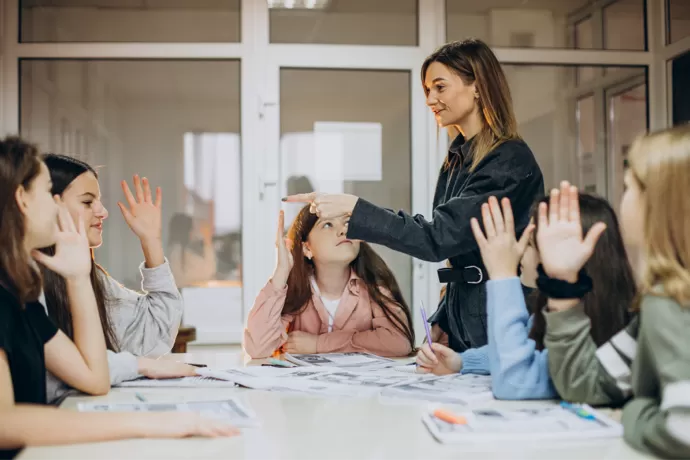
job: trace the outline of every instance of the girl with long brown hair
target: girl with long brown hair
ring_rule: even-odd
[[[206,420],[198,414],[175,413],[145,414],[80,413],[46,406],[46,369],[70,385],[88,394],[105,395],[110,387],[106,346],[91,278],[91,257],[84,219],[80,216],[74,221],[58,197],[52,197],[50,175],[35,146],[13,136],[0,140],[0,251],[0,458],[12,458],[23,446],[90,442],[139,437],[180,437],[192,435],[225,436],[235,434],[236,430],[216,420]],[[71,300],[69,305],[73,326],[73,340],[55,326],[38,300],[42,287],[42,281],[36,262],[46,266],[63,278]],[[54,256],[46,255],[36,249],[55,245]]]
[[[433,113],[439,126],[456,129],[460,133],[452,142],[445,162],[440,171],[433,203],[432,219],[384,209],[356,196],[311,193],[287,197],[287,201],[310,202],[312,211],[322,218],[332,218],[344,215],[351,216],[347,237],[380,244],[422,260],[438,262],[448,258],[451,267],[438,272],[440,281],[447,284],[447,290],[438,310],[431,319],[433,340],[438,341],[446,333],[451,347],[458,352],[485,345],[487,341],[486,298],[484,284],[488,277],[469,224],[470,218],[480,216],[480,206],[491,196],[510,198],[514,210],[518,235],[527,227],[531,204],[543,194],[544,185],[541,171],[531,150],[519,135],[508,83],[498,60],[487,44],[479,40],[470,39],[444,45],[428,57],[422,65],[421,79],[427,105]]]
[[[410,311],[403,298],[393,273],[368,244],[346,238],[348,218],[344,216],[333,218],[319,218],[305,206],[297,216],[289,231],[287,239],[283,237],[284,213],[280,213],[276,240],[277,262],[274,274],[257,298],[249,315],[244,335],[244,349],[253,358],[269,357],[278,349],[295,354],[364,351],[383,356],[396,357],[408,355],[414,349],[414,333],[412,328]]]

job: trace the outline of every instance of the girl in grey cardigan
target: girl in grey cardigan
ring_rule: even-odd
[[[107,274],[100,266],[93,262],[91,276],[107,347],[111,385],[145,376],[152,378],[167,378],[195,375],[193,367],[180,362],[154,359],[172,350],[180,323],[183,309],[182,300],[168,263],[164,256],[161,237],[161,190],[157,188],[154,202],[148,180],[134,176],[135,197],[126,182],[121,183],[128,206],[118,203],[126,222],[140,240],[145,260],[140,266],[143,294],[127,289]],[[102,204],[97,173],[91,166],[79,160],[61,155],[49,154],[44,157],[53,181],[52,194],[61,196],[74,218],[81,215],[85,221],[90,246],[94,248],[101,245],[103,220],[107,218],[108,212]],[[45,296],[42,300],[50,316],[63,331],[71,337],[73,332],[69,303],[63,278],[45,268],[43,272]],[[49,402],[58,402],[70,388],[49,374],[47,381],[47,398]]]

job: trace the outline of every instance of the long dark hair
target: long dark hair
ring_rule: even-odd
[[[33,268],[24,246],[25,230],[24,216],[18,205],[16,197],[17,189],[21,186],[29,191],[33,182],[40,172],[41,160],[36,146],[28,143],[17,137],[8,137],[0,141],[0,232],[2,243],[0,247],[0,284],[19,300],[22,305],[28,301],[37,299],[41,290],[41,281],[40,274]]]
[[[472,143],[472,164],[470,169],[474,170],[484,157],[499,144],[507,140],[520,139],[510,91],[505,75],[497,58],[488,45],[479,39],[466,39],[445,44],[426,58],[421,69],[421,79],[425,94],[429,94],[425,84],[426,74],[430,65],[435,62],[442,64],[457,75],[468,85],[476,82],[476,88],[479,95],[478,102],[483,128]]]
[[[43,285],[48,313],[59,328],[68,336],[73,339],[73,328],[71,311],[67,294],[66,283],[63,277],[42,266]],[[67,156],[55,154],[46,154],[43,158],[50,172],[53,185],[52,190],[53,195],[62,195],[72,182],[82,174],[90,172],[98,179],[98,174],[94,168],[83,161]],[[117,340],[107,311],[105,290],[103,277],[108,275],[102,267],[95,263],[94,256],[92,249],[92,265],[90,275],[107,349],[118,352]],[[41,250],[50,255],[55,254],[55,246]]]
[[[352,269],[365,285],[370,298],[380,306],[385,315],[399,331],[407,337],[413,350],[415,349],[415,340],[410,310],[403,297],[395,277],[383,259],[366,242],[361,242],[359,254],[351,264]],[[296,315],[307,307],[312,297],[312,289],[310,281],[310,277],[314,275],[314,263],[303,254],[303,242],[307,241],[308,236],[318,219],[317,215],[310,213],[308,204],[299,212],[288,233],[288,238],[294,242],[292,253],[295,262],[287,281],[287,297],[281,314]],[[404,320],[389,309],[388,303],[398,304],[402,309],[405,316]]]
[[[603,345],[628,324],[631,318],[630,308],[636,295],[636,286],[633,271],[628,259],[615,212],[605,199],[580,192],[579,201],[581,220],[584,235],[596,222],[604,222],[607,227],[597,243],[593,253],[584,268],[593,281],[593,289],[583,299],[584,311],[591,321],[591,329],[590,334],[597,346]],[[543,310],[547,303],[547,298],[541,293],[537,291],[532,294],[531,302],[534,315],[533,326],[529,335],[536,343],[538,349],[543,349],[546,326]],[[538,204],[542,202],[549,204],[549,196],[541,199],[533,208],[532,217],[538,224]]]

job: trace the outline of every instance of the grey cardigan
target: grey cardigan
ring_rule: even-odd
[[[139,293],[126,288],[110,276],[103,274],[107,309],[120,352],[107,351],[111,385],[139,378],[137,356],[158,357],[171,351],[180,325],[183,309],[182,298],[178,290],[167,259],[162,265],[150,269],[140,265],[143,293]],[[47,372],[47,401],[52,404],[58,404],[67,394],[72,389],[49,372]]]

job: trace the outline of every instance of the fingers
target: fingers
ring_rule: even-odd
[[[471,228],[478,245],[480,249],[486,246],[488,243],[484,234],[476,218],[472,218],[470,222]]]
[[[135,189],[136,197],[137,202],[140,203],[144,201],[144,193],[142,187],[141,181],[138,175],[135,174],[133,177],[133,181]]]
[[[156,189],[156,193],[155,206],[160,209],[162,206],[162,190],[160,186],[159,185]]]
[[[290,238],[285,238],[284,240],[285,246],[288,251],[292,252],[293,248],[294,248],[294,244],[293,240],[289,239]]]
[[[153,203],[152,195],[150,185],[148,180],[145,176],[142,180],[143,190],[144,200],[148,203]]]
[[[39,251],[34,249],[31,253],[32,256],[36,261],[50,269],[50,270],[55,271],[53,268],[52,261],[52,257],[49,256]]]
[[[77,230],[80,235],[85,236],[86,236],[86,231],[84,218],[83,213],[79,212],[78,222],[78,226]]]
[[[317,195],[316,191],[311,193],[299,194],[288,196],[283,198],[282,201],[287,202],[293,202],[310,203],[314,201]]]
[[[121,187],[125,196],[125,198],[130,208],[133,208],[136,204],[135,198],[132,194],[130,189],[126,181],[122,179],[121,183]]]
[[[58,224],[61,231],[66,232],[76,232],[76,227],[74,221],[70,215],[66,207],[62,204],[60,204],[58,212]]]
[[[581,222],[580,217],[579,199],[579,195],[578,190],[576,186],[571,186],[568,191],[569,195],[569,218],[570,222]]]
[[[484,203],[481,208],[482,218],[487,239],[491,239],[496,236],[496,229],[495,229],[489,206],[487,203]]]
[[[554,224],[558,221],[559,211],[560,206],[559,205],[560,194],[559,190],[554,188],[550,192],[549,215],[549,224]]]
[[[530,223],[524,231],[519,241],[517,246],[519,255],[522,256],[526,250],[526,249],[529,244],[530,239],[535,229],[535,224]]]
[[[119,202],[117,204],[120,209],[123,216],[128,225],[133,216],[123,203]]]
[[[564,221],[568,221],[569,215],[570,195],[569,190],[571,185],[566,181],[561,182],[560,197],[559,220]]]
[[[509,198],[502,198],[501,202],[506,233],[507,232],[511,234],[515,234],[514,217],[512,211],[512,207]]]
[[[542,202],[539,204],[538,211],[538,220],[540,228],[546,228],[548,225],[547,211],[548,207],[546,203]]]
[[[420,349],[420,351],[418,355],[418,357],[420,353],[423,357],[423,361],[424,360],[427,362],[431,363],[431,365],[436,365],[439,363],[438,359],[432,350],[426,342]]]
[[[282,209],[279,213],[278,223],[276,237],[276,246],[280,246],[284,240],[283,241],[284,225],[284,212]]]
[[[450,348],[438,343],[432,343],[431,350],[432,348],[433,352],[445,358],[445,357],[452,356],[455,352],[451,349]]]
[[[499,203],[497,199],[492,196],[488,201],[494,226],[497,234],[501,234],[505,232],[505,227],[503,217]]]
[[[606,224],[599,222],[592,226],[587,234],[584,239],[584,242],[590,256],[593,252],[596,244],[603,233],[606,229]]]

